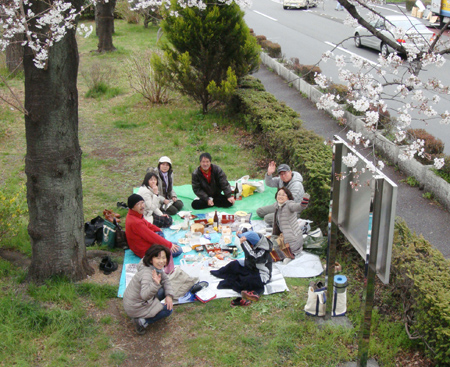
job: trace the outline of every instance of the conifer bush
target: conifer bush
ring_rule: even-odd
[[[444,258],[441,252],[430,245],[422,236],[418,236],[410,231],[405,222],[397,222],[395,228],[391,267],[391,279],[395,294],[401,298],[404,312],[403,316],[406,329],[411,338],[417,338],[421,339],[428,354],[439,366],[450,366],[450,261]]]

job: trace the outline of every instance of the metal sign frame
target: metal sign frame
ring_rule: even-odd
[[[333,300],[334,276],[334,267],[336,256],[336,248],[337,228],[341,231],[362,257],[365,262],[365,273],[357,365],[363,367],[367,366],[371,321],[374,297],[375,279],[376,274],[385,284],[389,283],[391,257],[397,194],[397,185],[378,170],[373,169],[373,165],[340,137],[335,136],[331,177],[330,204],[328,228],[327,278],[327,296],[328,300]],[[358,157],[358,163],[353,167],[348,167],[343,164],[343,157],[350,153]],[[327,302],[326,311],[326,319],[331,318],[332,302]],[[371,165],[372,170],[365,169]]]

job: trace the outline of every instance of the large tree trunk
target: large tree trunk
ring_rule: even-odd
[[[25,117],[27,151],[25,163],[25,169],[27,177],[27,197],[29,212],[29,224],[28,229],[32,247],[32,261],[29,271],[29,278],[39,282],[55,275],[64,275],[73,280],[80,280],[93,273],[93,269],[88,265],[84,240],[84,226],[81,175],[81,151],[78,139],[78,107],[77,76],[79,59],[74,30],[68,30],[64,39],[52,46],[49,52],[48,66],[46,70],[36,68],[33,63],[33,55],[30,49],[26,47],[24,59],[25,81],[25,107],[28,113]],[[37,6],[44,6],[42,2],[34,2],[33,11],[38,14]],[[82,1],[72,0],[79,6]]]
[[[113,45],[112,39],[112,35],[114,30],[114,11],[116,0],[111,0],[107,2],[98,2],[96,6],[97,24],[98,24],[97,33],[99,39],[98,48],[98,52],[106,52],[115,51],[116,49]]]

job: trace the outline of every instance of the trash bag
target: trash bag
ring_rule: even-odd
[[[309,233],[304,238],[303,246],[303,250],[320,256],[326,253],[327,248],[328,244],[328,238],[323,236],[322,232],[319,228],[314,231]]]

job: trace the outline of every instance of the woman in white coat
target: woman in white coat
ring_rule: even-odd
[[[148,172],[145,176],[141,186],[138,191],[138,195],[142,196],[144,200],[145,204],[144,217],[147,221],[155,225],[160,228],[166,228],[170,226],[173,221],[171,217],[167,214],[163,213],[160,208],[164,202],[165,198],[161,195],[159,195],[158,180],[158,176],[153,172]]]

